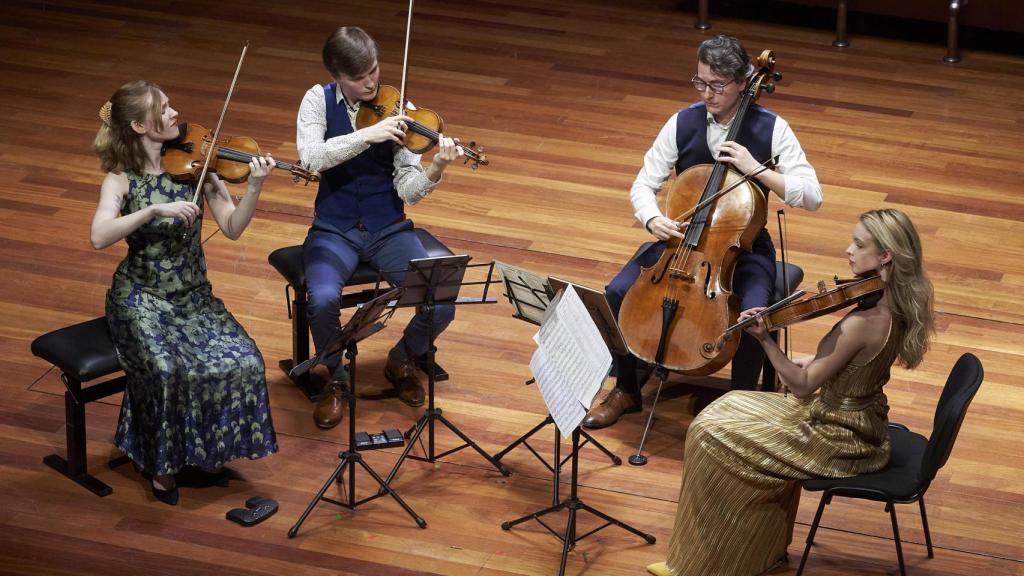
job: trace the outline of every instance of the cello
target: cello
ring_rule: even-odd
[[[654,266],[643,269],[623,300],[619,315],[620,329],[631,354],[661,369],[696,375],[706,375],[716,372],[732,359],[738,346],[738,338],[720,342],[720,336],[738,317],[739,300],[732,292],[732,274],[737,259],[744,250],[749,252],[757,235],[766,224],[766,196],[751,180],[755,173],[741,175],[719,160],[714,164],[692,166],[678,175],[667,196],[667,214],[677,221],[690,220],[683,239],[671,237],[662,256]],[[775,55],[769,50],[764,50],[756,61],[757,70],[748,82],[725,140],[735,140],[751,105],[763,91],[772,92],[781,75],[774,71]]]

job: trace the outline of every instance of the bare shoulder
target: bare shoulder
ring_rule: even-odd
[[[880,305],[868,309],[851,311],[841,322],[843,335],[861,343],[864,347],[871,348],[881,346],[887,340],[891,319],[891,313],[886,306]]]
[[[122,192],[127,191],[129,185],[127,176],[124,172],[120,173],[108,172],[105,177],[102,184],[102,189],[105,191],[109,190],[111,192]]]

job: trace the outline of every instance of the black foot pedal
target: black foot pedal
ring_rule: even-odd
[[[250,527],[259,523],[276,513],[278,509],[278,504],[275,500],[256,496],[246,501],[246,508],[235,508],[226,513],[226,518],[243,526]]]
[[[354,439],[355,443],[355,450],[360,451],[404,446],[404,439],[399,429],[391,428],[378,433],[357,432]]]

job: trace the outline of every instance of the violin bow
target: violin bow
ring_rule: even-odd
[[[412,21],[414,5],[414,0],[409,0],[409,4],[407,20],[407,25],[403,61],[399,99],[399,115],[404,115],[406,106],[405,92],[407,76]]]
[[[785,211],[781,208],[777,210],[777,219],[779,230],[780,251],[782,264],[783,284],[788,290],[789,282],[786,257],[785,234],[787,228],[784,224],[785,220]],[[786,357],[791,359],[790,333],[788,327],[783,327],[783,352]],[[776,391],[782,386],[784,393],[788,395],[788,388],[783,383],[778,371],[774,371],[775,377],[775,382],[771,383]]]
[[[741,178],[729,186],[722,189],[696,205],[679,216],[672,220],[678,224],[726,194],[744,183],[752,181],[754,177],[770,169],[778,163],[779,156],[777,155],[763,162],[747,174],[743,174]]]
[[[202,184],[207,174],[211,159],[217,148],[217,144],[222,125],[245,57],[249,44],[247,41],[243,48],[231,83],[219,117],[218,122],[214,131],[210,148],[207,152],[202,170],[198,179],[196,185],[192,200],[193,203],[198,203],[199,196]]]

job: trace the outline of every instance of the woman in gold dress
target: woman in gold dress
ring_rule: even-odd
[[[850,312],[821,339],[815,356],[791,362],[768,335],[762,320],[747,329],[762,345],[791,395],[743,391],[731,391],[699,413],[687,431],[682,487],[667,561],[648,566],[648,572],[657,576],[704,575],[752,576],[765,572],[784,561],[799,500],[799,480],[815,477],[844,477],[875,471],[886,465],[890,456],[886,397],[882,391],[895,361],[911,369],[921,362],[933,329],[931,284],[923,268],[921,244],[910,218],[898,210],[886,209],[862,213],[853,231],[853,239],[846,251],[852,272],[858,276],[880,275],[886,288],[874,306],[862,306]],[[760,311],[753,308],[740,314],[741,321]]]

